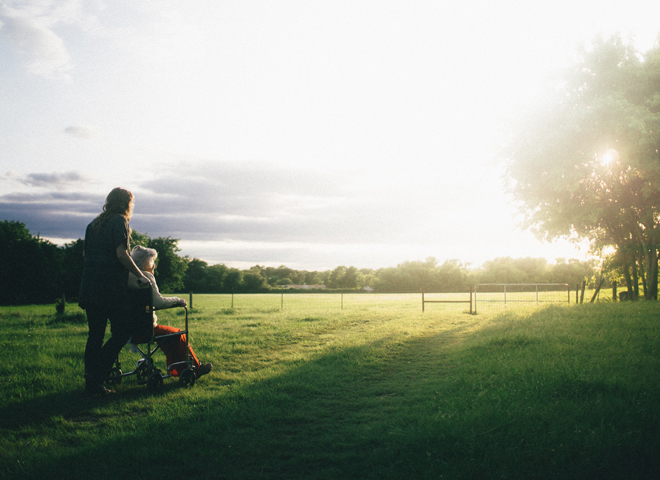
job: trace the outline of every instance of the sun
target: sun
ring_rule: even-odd
[[[605,166],[618,162],[619,158],[619,153],[614,149],[608,149],[605,153],[601,158],[601,164]]]

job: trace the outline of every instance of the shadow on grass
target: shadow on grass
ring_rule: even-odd
[[[484,348],[488,341],[462,344],[460,329],[408,341],[388,353],[381,342],[332,351],[309,361],[293,363],[285,373],[253,383],[222,385],[212,374],[201,379],[186,398],[171,407],[172,416],[156,422],[138,417],[126,421],[122,430],[89,445],[74,445],[58,457],[45,455],[41,460],[14,472],[16,478],[48,478],[51,472],[66,472],[67,479],[88,478],[92,471],[95,478],[170,478],[174,473],[187,478],[241,479],[279,479],[546,478],[651,478],[660,466],[655,455],[660,444],[657,437],[659,400],[625,389],[611,393],[616,401],[608,400],[606,392],[592,390],[584,379],[562,378],[564,392],[516,383],[516,373],[480,367],[483,355],[505,356],[504,347],[524,351],[528,346],[517,341]],[[98,421],[98,411],[110,403],[138,400],[150,394],[136,387],[115,396],[90,400],[79,392],[59,394],[13,406],[11,411],[0,412],[3,428],[27,427],[46,422],[56,414],[73,421]],[[194,395],[196,389],[215,389],[215,396]],[[170,395],[179,386],[170,381],[161,395]],[[531,341],[528,348],[538,348],[539,344]],[[658,392],[656,381],[649,391]]]
[[[116,402],[137,400],[155,395],[163,395],[177,387],[178,382],[176,380],[170,383],[166,382],[162,390],[155,394],[147,391],[145,387],[138,387],[122,391],[121,394],[111,394],[104,396],[91,396],[83,389],[56,393],[48,395],[43,395],[30,400],[12,403],[6,408],[0,410],[0,427],[12,430],[17,430],[29,428],[49,422],[53,416],[61,417],[65,420],[74,421],[94,421],[104,417],[95,412]]]

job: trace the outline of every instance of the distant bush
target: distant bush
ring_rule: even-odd
[[[63,297],[57,299],[55,303],[55,306],[57,314],[62,315],[64,314],[66,307],[66,301],[65,296],[61,296]]]

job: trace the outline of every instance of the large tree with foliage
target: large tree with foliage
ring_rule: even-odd
[[[245,291],[252,292],[265,291],[268,287],[266,282],[266,278],[263,274],[261,269],[259,266],[255,266],[244,272],[243,281],[243,287]]]
[[[515,127],[504,153],[510,190],[521,205],[528,226],[541,238],[552,239],[563,237],[589,240],[596,252],[607,246],[614,246],[626,267],[624,271],[629,288],[633,288],[629,267],[639,266],[644,273],[646,299],[657,299],[660,189],[660,45],[643,55],[633,45],[614,37],[608,40],[597,39],[590,49],[581,50],[577,63],[552,80],[544,93],[544,100]]]
[[[38,237],[33,237],[23,223],[7,220],[0,222],[0,262],[2,275],[0,275],[0,305],[10,305],[34,303],[49,303],[62,296],[65,292],[62,283],[63,270],[61,250],[55,245]]]
[[[81,238],[72,242],[66,244],[61,248],[63,261],[62,276],[62,291],[66,294],[66,300],[76,300],[78,297],[82,275],[84,268],[84,259],[83,254],[84,242]]]
[[[207,273],[208,267],[208,263],[199,259],[184,257],[188,264],[183,280],[185,290],[190,292],[205,293],[210,293],[208,285],[208,277]]]

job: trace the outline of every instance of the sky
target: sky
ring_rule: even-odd
[[[101,211],[106,194],[117,185],[132,191],[137,199],[131,227],[142,234],[179,239],[180,255],[239,268],[282,265],[301,270],[329,270],[341,265],[375,269],[435,257],[439,263],[455,258],[476,267],[499,256],[585,259],[589,252],[566,241],[542,242],[520,227],[519,209],[504,189],[503,166],[496,158],[509,121],[534,102],[549,74],[573,62],[578,45],[618,33],[645,51],[654,46],[660,32],[660,3],[656,0],[444,0],[287,1],[219,0],[0,0],[0,220],[21,221],[33,233],[60,245],[84,236],[85,226]]]

